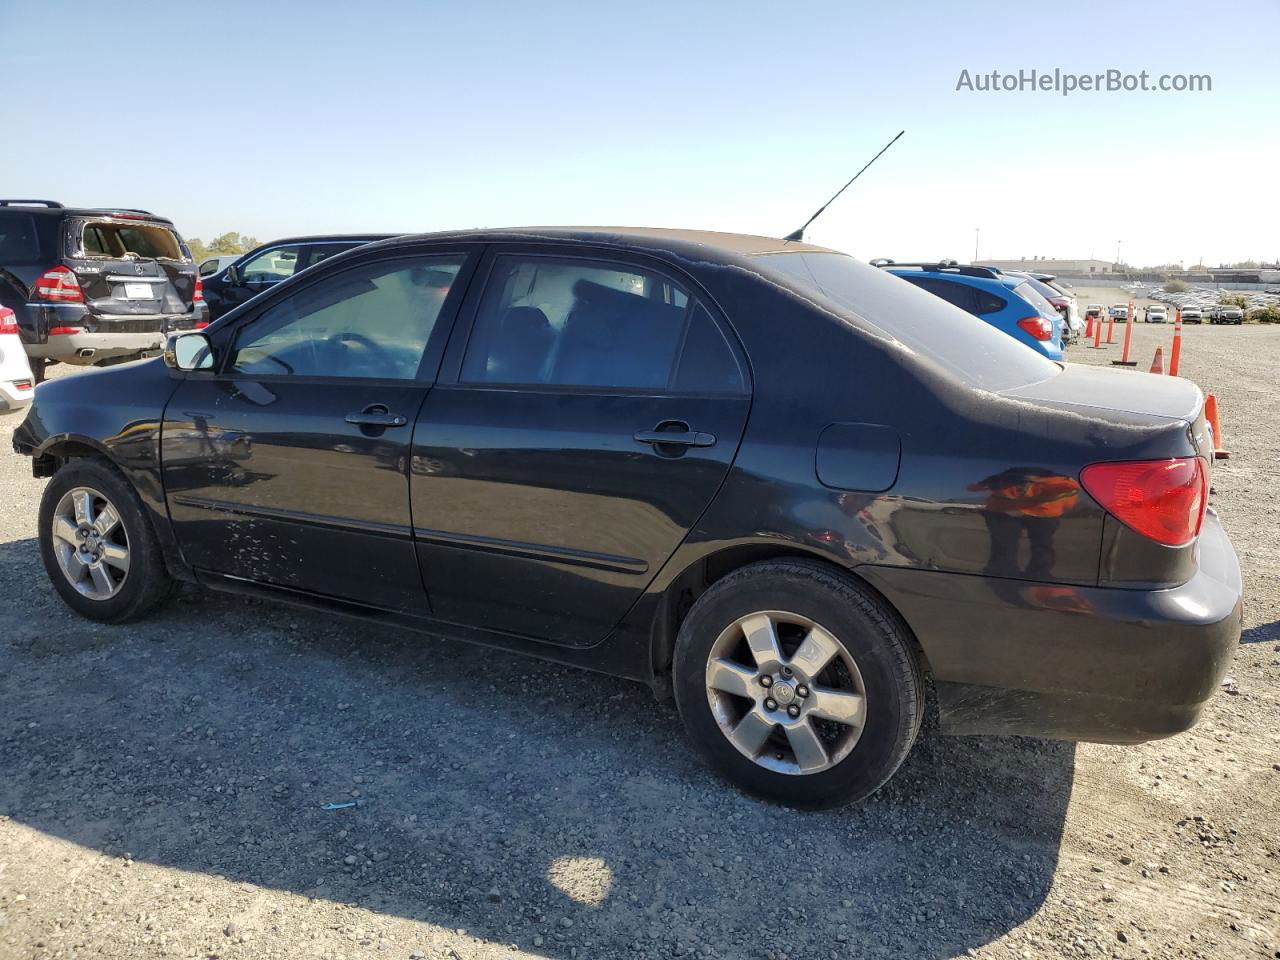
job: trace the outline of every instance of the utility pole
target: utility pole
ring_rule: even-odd
[[[1121,261],[1121,250],[1122,240],[1117,240],[1116,264],[1119,268]]]
[[[979,257],[979,246],[980,228],[975,228],[975,242],[974,261],[975,265]]]

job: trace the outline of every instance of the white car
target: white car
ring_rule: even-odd
[[[1153,305],[1146,308],[1145,315],[1145,319],[1147,323],[1163,323],[1167,322],[1167,311],[1166,307]]]
[[[34,393],[34,379],[19,332],[15,312],[9,308],[0,306],[0,412],[18,410],[30,404]]]

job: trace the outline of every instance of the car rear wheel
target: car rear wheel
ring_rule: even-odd
[[[124,622],[141,617],[169,596],[171,585],[156,536],[131,485],[116,469],[104,461],[88,458],[71,461],[60,469],[48,483],[41,501],[39,531],[42,559],[53,586],[71,608],[86,618],[107,622]]]
[[[716,770],[744,790],[793,806],[824,807],[863,799],[884,784],[907,756],[923,717],[922,679],[907,631],[896,614],[878,597],[834,568],[801,559],[752,564],[720,580],[698,599],[679,630],[674,667],[675,696],[687,733],[695,746]]]

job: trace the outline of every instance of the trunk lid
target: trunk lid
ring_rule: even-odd
[[[78,277],[88,311],[97,318],[105,321],[179,315],[192,312],[196,267],[180,236],[167,221],[147,218],[102,217],[72,221],[69,225],[67,265]]]
[[[1198,386],[1183,378],[1072,364],[1066,366],[1060,374],[1050,379],[1005,391],[1004,395],[1014,398],[1038,401],[1081,409],[1122,412],[1139,416],[1178,420],[1194,423],[1202,414],[1204,397]]]

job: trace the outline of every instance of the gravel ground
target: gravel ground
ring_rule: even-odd
[[[1280,427],[1275,422],[1280,327],[1188,328],[1183,372],[1220,397],[1232,458],[1217,467],[1214,499],[1241,553],[1248,593],[1244,634],[1229,685],[1193,732],[1140,747],[1079,746],[1017,738],[944,738],[927,731],[892,784],[862,807],[803,814],[742,796],[713,778],[685,748],[675,711],[633,684],[467,646],[191,590],[153,619],[133,627],[99,627],[72,616],[49,588],[37,557],[34,522],[42,482],[31,479],[27,460],[0,452],[0,569],[8,598],[0,612],[0,957],[350,958],[642,957],[809,958],[1280,957],[1277,813],[1280,808],[1280,511],[1273,488],[1280,466]],[[1135,326],[1135,348],[1144,365],[1173,329]],[[1108,363],[1119,351],[1072,350],[1074,361]],[[325,812],[323,802],[358,802],[356,808]]]

